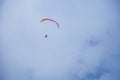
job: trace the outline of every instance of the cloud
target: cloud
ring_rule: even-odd
[[[118,65],[119,59],[119,46],[120,48],[119,41],[119,33],[118,16],[117,7],[113,3],[109,2],[109,3],[102,0],[91,1],[87,0],[83,1],[79,0],[74,1],[54,0],[50,2],[49,0],[23,0],[19,1],[13,0],[7,0],[2,7],[1,16],[2,16],[1,21],[1,41],[3,46],[1,46],[3,51],[2,52],[2,66],[5,68],[0,68],[0,70],[3,69],[4,74],[2,75],[6,76],[6,80],[109,80],[115,79],[115,80],[119,79],[119,63]],[[44,17],[49,17],[55,19],[61,26],[59,30],[50,23],[39,23],[39,20]],[[48,38],[44,38],[44,34],[48,34]]]

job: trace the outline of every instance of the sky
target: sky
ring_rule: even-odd
[[[120,80],[120,63],[119,65],[120,58],[120,38],[119,33],[120,35],[119,28],[120,25],[119,20],[119,4],[120,4],[119,0],[0,0],[0,80]],[[57,26],[53,23],[48,21],[40,23],[41,18],[50,18],[55,20],[59,23],[60,27],[58,30]],[[48,36],[47,38],[43,37],[47,34]]]

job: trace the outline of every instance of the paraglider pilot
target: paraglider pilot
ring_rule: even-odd
[[[47,38],[47,34],[46,33],[45,38]]]

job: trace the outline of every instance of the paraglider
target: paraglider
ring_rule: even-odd
[[[56,24],[59,30],[60,27],[58,23],[54,20],[49,18],[42,18],[40,21],[41,23],[45,21],[50,21]],[[46,33],[45,37],[46,39],[48,35]]]
[[[59,25],[55,20],[47,18],[43,18],[39,21],[41,22],[48,21],[54,22],[57,26],[59,28],[61,27]]]

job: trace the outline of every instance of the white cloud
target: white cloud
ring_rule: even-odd
[[[116,8],[112,3],[108,3],[104,1],[100,0],[96,0],[90,1],[87,0],[83,1],[79,0],[73,1],[68,1],[60,0],[62,1],[54,0],[51,1],[47,0],[23,0],[19,1],[13,0],[7,0],[3,6],[2,11],[2,17],[1,21],[2,25],[1,30],[1,38],[3,42],[3,51],[4,49],[3,56],[4,63],[6,66],[6,76],[11,80],[17,80],[15,79],[24,80],[37,80],[41,79],[50,80],[50,79],[55,80],[68,80],[72,79],[76,80],[79,79],[83,79],[90,80],[86,78],[88,74],[96,74],[98,67],[101,67],[101,64],[104,64],[104,61],[108,62],[105,67],[109,70],[109,68],[114,70],[115,68],[106,67],[114,64],[107,58],[115,53],[118,54],[119,50],[119,40],[117,28],[117,18],[118,16]],[[44,23],[40,24],[39,21],[43,17],[49,17],[54,19],[58,21],[61,26],[59,30],[53,24],[49,23]],[[48,34],[48,38],[45,39],[43,35]],[[100,74],[102,75],[101,80],[107,80],[103,77],[104,75]],[[109,74],[116,74],[116,72]],[[94,75],[93,78],[94,80]]]

